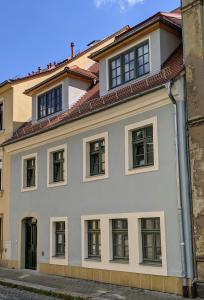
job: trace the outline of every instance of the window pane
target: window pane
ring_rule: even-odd
[[[53,89],[38,97],[38,117],[41,118],[52,114],[61,110],[62,106],[62,86],[60,86]]]
[[[101,240],[100,225],[100,221],[98,220],[90,220],[92,221],[88,221],[88,257],[100,257],[101,253]]]

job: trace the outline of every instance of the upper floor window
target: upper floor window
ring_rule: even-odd
[[[2,177],[3,173],[2,168],[2,161],[0,158],[0,191],[4,190],[3,189],[3,182]]]
[[[157,121],[157,117],[152,117],[152,118],[128,125],[125,128],[125,174],[128,175],[144,172],[155,171],[159,169],[158,152],[158,136]]]
[[[98,175],[106,173],[105,172],[105,140],[103,139],[101,140],[95,141],[91,143],[90,144],[90,176]]]
[[[149,73],[150,71],[149,46],[149,42],[147,41],[131,49],[117,57],[110,60],[109,71],[110,69],[110,88],[114,88],[132,80],[142,76]]]
[[[31,190],[36,189],[37,187],[37,153],[22,157],[22,191]]]
[[[67,184],[67,145],[65,144],[63,145],[58,146],[51,148],[50,147],[47,151],[47,186],[49,187],[53,187]]]
[[[105,133],[101,133],[94,136],[88,137],[83,139],[83,180],[84,182],[89,181],[103,179],[108,178],[109,173],[108,160],[108,132],[103,132]]]
[[[62,110],[62,85],[59,86],[39,96],[38,97],[38,119],[40,119]]]
[[[3,103],[0,103],[0,130],[3,130]]]
[[[132,131],[132,135],[133,159],[133,168],[138,168],[136,167],[144,166],[153,165],[154,161],[153,144],[153,125],[150,125],[150,126]]]

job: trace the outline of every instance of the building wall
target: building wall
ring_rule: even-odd
[[[183,20],[184,58],[186,66],[186,79],[187,89],[188,111],[189,135],[190,154],[191,164],[192,193],[193,219],[193,225],[195,264],[195,275],[199,281],[202,281],[204,285],[204,165],[203,166],[204,158],[204,100],[203,102],[204,88],[203,82],[204,74],[204,1],[202,0],[196,1],[184,0],[182,1],[183,9]],[[204,297],[204,286],[202,294]]]
[[[182,277],[179,237],[179,228],[177,214],[177,200],[178,192],[176,180],[176,168],[174,138],[174,131],[173,108],[171,104],[151,111],[93,130],[38,148],[12,156],[11,161],[11,178],[17,178],[10,181],[10,218],[11,260],[18,260],[19,243],[15,241],[19,235],[19,225],[23,216],[37,215],[39,219],[39,263],[49,263],[49,223],[51,217],[69,217],[68,232],[69,239],[68,243],[69,266],[81,266],[81,217],[86,215],[155,212],[164,212],[165,217],[166,247],[168,269],[166,273],[170,276]],[[149,118],[157,115],[158,121],[159,159],[159,171],[149,172],[133,175],[125,176],[124,154],[124,126]],[[109,136],[109,179],[82,183],[83,166],[82,139],[103,132],[108,132]],[[48,148],[66,143],[68,148],[68,185],[54,188],[47,188],[46,184],[47,172],[46,161]],[[38,152],[38,190],[31,192],[21,192],[21,179],[18,172],[21,167],[21,156]]]

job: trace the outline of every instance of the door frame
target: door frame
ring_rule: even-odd
[[[29,213],[31,214],[26,214],[22,217],[20,219],[19,226],[18,251],[18,268],[23,269],[25,269],[25,223],[27,219],[31,218],[35,218],[37,221],[37,248],[36,252],[37,258],[36,269],[33,271],[39,271],[39,256],[40,258],[39,251],[40,247],[39,246],[39,216],[33,213]]]

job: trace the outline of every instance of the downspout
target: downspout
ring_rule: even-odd
[[[174,108],[175,124],[175,133],[177,158],[177,170],[178,174],[177,179],[177,184],[179,188],[178,207],[179,226],[180,228],[180,242],[181,250],[182,266],[183,276],[184,274],[183,281],[183,296],[188,298],[189,294],[188,288],[187,267],[187,262],[185,244],[184,223],[183,209],[182,202],[182,190],[180,182],[181,176],[181,168],[179,160],[180,156],[179,136],[178,129],[178,105],[176,100],[173,95],[172,90],[173,82],[171,79],[168,84],[168,95],[172,103]]]

